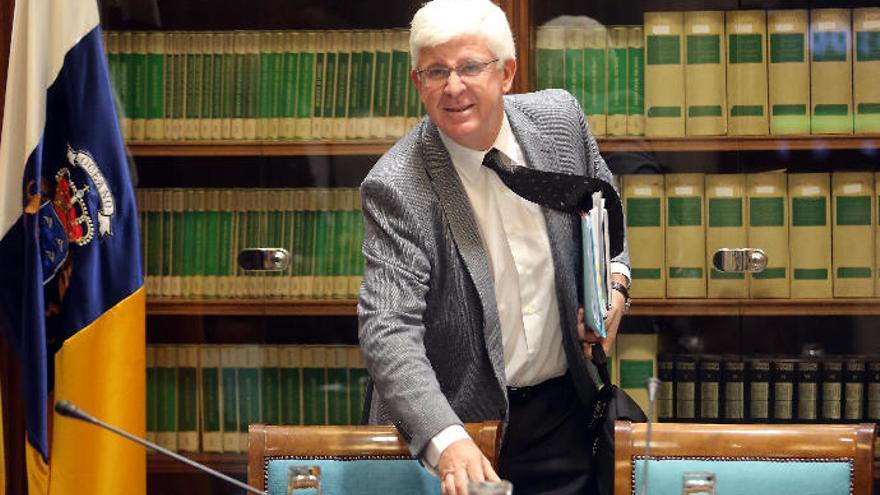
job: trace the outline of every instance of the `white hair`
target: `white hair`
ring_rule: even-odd
[[[416,13],[411,21],[410,42],[410,50],[412,57],[412,69],[418,68],[419,53],[422,48],[437,46],[464,35],[478,35],[485,38],[489,49],[499,60],[499,64],[515,58],[515,46],[510,26],[504,12],[490,0],[432,0],[423,5]]]

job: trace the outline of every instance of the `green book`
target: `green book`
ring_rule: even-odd
[[[248,34],[246,43],[245,66],[246,75],[245,77],[244,100],[244,138],[248,140],[253,140],[257,138],[257,122],[259,111],[259,99],[260,63],[260,55],[259,51],[260,43],[260,34],[256,32],[252,32]]]
[[[144,212],[146,221],[144,227],[147,243],[146,251],[147,255],[145,266],[145,285],[148,295],[161,295],[159,282],[162,274],[163,253],[164,249],[163,236],[163,227],[164,215],[161,207],[162,191],[157,189],[147,189],[143,191],[145,199],[145,205]]]
[[[349,297],[357,298],[365,263],[361,246],[362,246],[364,238],[364,223],[359,191],[356,188],[353,192],[354,213],[353,211],[353,239],[354,247],[351,251],[352,254],[350,260],[352,264],[349,270]]]
[[[203,452],[222,452],[221,403],[220,358],[221,348],[216,345],[202,345],[199,350],[200,396],[199,406],[200,419],[201,443]]]
[[[177,401],[178,397],[177,390],[178,385],[177,374],[177,356],[175,347],[168,345],[156,346],[156,365],[157,388],[156,411],[157,415],[156,428],[157,432],[156,440],[159,445],[170,450],[177,451],[177,432],[178,408]]]
[[[391,72],[388,107],[388,125],[386,137],[391,138],[398,138],[403,136],[405,132],[407,86],[411,84],[409,80],[408,47],[408,31],[402,30],[392,32]]]
[[[156,346],[152,345],[146,345],[146,405],[147,409],[146,414],[146,425],[147,441],[156,442],[157,438],[157,419],[158,387],[158,373],[156,353]]]
[[[371,44],[375,50],[375,69],[373,75],[373,91],[370,127],[370,137],[380,139],[385,138],[387,134],[389,94],[391,83],[391,61],[393,45],[393,32],[389,30],[375,31],[371,33]]]
[[[209,139],[217,140],[222,138],[222,121],[224,114],[224,82],[225,70],[224,61],[225,61],[223,44],[226,35],[222,33],[215,33],[212,38],[209,38],[211,43],[212,71],[212,88],[211,97],[210,128]]]
[[[147,32],[136,32],[133,37],[132,44],[132,52],[130,56],[129,75],[129,94],[131,98],[130,114],[131,122],[131,140],[145,140],[145,135],[147,91]]]
[[[130,68],[132,64],[132,44],[133,32],[124,32],[119,34],[118,51],[118,62],[117,77],[118,95],[121,106],[119,107],[121,131],[125,140],[131,139],[131,109],[132,99],[131,88],[129,83],[131,71]]]
[[[170,238],[172,243],[171,262],[171,291],[169,295],[178,297],[183,295],[183,278],[185,274],[185,267],[187,262],[185,258],[186,253],[187,229],[186,223],[188,218],[185,214],[185,205],[186,191],[182,189],[178,188],[172,190],[170,195],[172,215],[172,226],[173,230]],[[166,200],[170,198],[166,193]]]
[[[271,48],[271,55],[270,59],[272,66],[271,72],[272,76],[269,89],[269,94],[260,96],[269,99],[269,113],[270,117],[267,127],[267,138],[272,140],[280,138],[280,120],[283,115],[283,108],[281,103],[282,95],[285,89],[283,88],[284,80],[285,56],[284,51],[285,33],[281,32],[273,33]]]
[[[185,139],[198,139],[201,115],[202,83],[202,68],[203,56],[200,51],[202,34],[193,34],[187,35],[186,74],[185,114],[184,133]]]
[[[164,138],[164,112],[165,38],[165,34],[161,32],[153,32],[148,35],[146,60],[147,68],[146,83],[147,81],[146,98],[146,123],[145,138],[155,140]]]
[[[218,278],[220,274],[220,253],[218,249],[220,245],[220,192],[217,188],[204,191],[204,207],[201,212],[204,234],[201,252],[203,257],[202,266],[203,285],[202,296],[207,297],[218,297]]]
[[[327,371],[326,367],[327,363],[326,351],[325,347],[307,346],[302,349],[302,384],[303,406],[303,425],[327,425],[326,405]]]
[[[201,66],[202,70],[201,79],[201,93],[202,91],[198,138],[204,140],[212,139],[212,124],[214,117],[214,67],[215,57],[214,52],[215,48],[214,33],[205,33],[201,35]]]
[[[220,346],[220,382],[222,441],[222,452],[239,452],[238,413],[238,382],[236,360],[236,346]]]
[[[246,98],[245,92],[246,86],[247,76],[246,72],[247,68],[247,46],[249,34],[246,32],[235,32],[233,40],[233,64],[231,84],[232,84],[232,98],[230,138],[236,140],[241,140],[245,138],[244,125]]]
[[[175,95],[172,116],[172,128],[173,138],[178,140],[186,138],[185,128],[186,110],[186,99],[188,71],[187,70],[187,54],[189,39],[189,35],[182,33],[178,33],[176,37],[174,61],[174,93]]]
[[[349,392],[350,418],[351,424],[362,424],[363,420],[363,409],[369,377],[359,347],[353,346],[348,348],[349,382]]]
[[[584,108],[592,133],[596,136],[606,136],[606,119],[607,115],[606,98],[606,70],[607,29],[599,24],[590,28],[585,34],[586,46],[584,53],[584,69],[586,73],[584,84],[585,91]]]
[[[627,46],[628,28],[624,26],[615,26],[610,29],[608,33],[607,72],[607,132],[608,136],[626,135],[627,95],[627,69],[628,51]]]
[[[363,77],[363,69],[365,54],[359,49],[368,44],[369,37],[369,33],[359,31],[352,33],[351,53],[349,59],[349,95],[348,99],[346,133],[345,138],[354,139],[358,137],[357,130],[357,120],[363,116],[361,106],[363,100],[362,93],[366,91],[365,84]]]
[[[311,131],[312,127],[311,121],[313,109],[314,87],[317,36],[317,32],[306,32],[300,39],[301,43],[296,85],[297,98],[295,138],[300,139],[312,139]]]
[[[157,207],[161,210],[162,220],[160,223],[162,227],[162,243],[161,266],[157,273],[158,279],[157,283],[158,287],[157,295],[165,297],[173,295],[171,289],[171,263],[173,252],[173,232],[174,218],[172,207],[173,190],[169,189],[161,189],[156,191],[157,197]]]
[[[183,345],[177,347],[177,396],[178,408],[177,412],[178,438],[178,450],[186,452],[197,452],[199,448],[198,409],[198,347],[194,345]]]
[[[165,34],[164,73],[164,94],[163,99],[164,133],[165,139],[173,140],[177,138],[174,127],[174,101],[176,97],[175,91],[176,85],[176,70],[175,65],[176,61],[175,56],[177,45],[178,33],[170,32]]]
[[[333,213],[335,217],[335,231],[333,235],[333,241],[335,245],[334,255],[332,260],[333,270],[333,289],[332,296],[337,299],[342,299],[348,297],[348,293],[350,261],[354,235],[353,226],[353,199],[350,188],[338,188],[333,190]]]
[[[271,32],[263,32],[260,34],[259,61],[259,89],[258,93],[259,107],[258,117],[256,128],[256,135],[257,139],[270,139],[269,123],[272,116],[274,101],[273,102],[275,78],[274,71],[275,71],[273,45],[275,37],[275,33]]]
[[[358,111],[358,118],[356,121],[356,138],[370,138],[370,120],[372,112],[372,103],[374,92],[375,82],[373,78],[376,64],[376,54],[379,48],[376,43],[377,40],[375,32],[364,33],[364,43],[359,45],[362,49],[359,81],[362,86],[362,90],[359,94]]]
[[[315,279],[317,275],[317,266],[318,252],[316,248],[317,225],[318,211],[318,191],[315,189],[308,189],[305,191],[304,204],[304,230],[302,240],[303,244],[302,269],[302,285],[301,296],[308,298],[313,298],[317,296]]]
[[[262,348],[262,360],[260,369],[261,405],[261,422],[265,424],[276,425],[282,424],[280,421],[280,382],[279,359],[279,349],[277,346],[267,345]]]
[[[627,46],[627,135],[643,135],[645,131],[645,107],[644,103],[645,77],[644,66],[645,62],[644,37],[642,26],[633,26],[628,29]]]
[[[222,64],[223,68],[222,85],[222,106],[220,124],[220,138],[229,140],[233,138],[232,123],[234,115],[235,101],[236,67],[236,58],[235,47],[237,34],[233,32],[221,33],[222,41]]]
[[[320,31],[316,33],[316,38],[314,50],[313,92],[311,117],[311,138],[316,139],[321,137],[324,118],[323,110],[326,91],[326,72],[327,46],[328,42],[327,37],[327,33]]]
[[[323,298],[332,293],[332,281],[330,277],[330,269],[334,245],[331,238],[334,228],[335,217],[330,209],[330,201],[332,190],[325,188],[321,188],[316,193],[317,207],[314,231],[315,235],[314,246],[315,262],[314,297]]]
[[[217,281],[217,297],[231,296],[231,288],[233,271],[232,267],[235,260],[233,241],[234,237],[234,231],[235,215],[232,209],[234,195],[232,190],[222,190],[218,192],[220,198],[219,202],[218,225],[218,242],[216,250],[216,257],[218,266]]]
[[[175,233],[183,236],[180,258],[182,265],[181,270],[181,295],[187,297],[193,297],[197,295],[194,285],[197,270],[196,265],[198,256],[199,230],[202,225],[196,209],[197,195],[194,189],[179,190],[183,197],[183,229]]]
[[[291,278],[289,294],[295,298],[303,297],[304,283],[305,229],[306,217],[305,205],[306,197],[306,193],[304,189],[295,189],[293,192],[293,227],[291,244],[292,248],[291,271]]]
[[[279,104],[281,108],[279,127],[279,134],[281,139],[294,139],[296,132],[295,118],[297,105],[298,72],[300,55],[298,51],[302,32],[287,32],[284,39],[283,81]]]
[[[348,368],[348,353],[346,347],[328,347],[327,352],[327,397],[328,425],[346,425],[350,424],[349,414],[350,410],[348,388],[349,383]]]
[[[333,138],[337,140],[344,140],[347,136],[347,129],[350,88],[350,69],[352,56],[351,49],[353,33],[347,31],[340,33],[340,43],[337,58],[335,91],[333,121]]]
[[[315,134],[314,138],[329,139],[333,139],[334,110],[335,112],[334,101],[336,93],[336,84],[338,52],[340,43],[340,33],[335,31],[326,33],[324,83],[323,100],[321,109],[322,123],[320,131]]]
[[[565,38],[564,59],[563,65],[565,69],[564,78],[564,88],[576,98],[582,109],[585,108],[585,81],[586,75],[584,63],[585,47],[586,40],[585,39],[586,32],[582,26],[572,26],[565,28],[564,34]]]
[[[280,372],[280,401],[281,425],[302,425],[301,402],[301,376],[302,348],[298,346],[283,346],[280,350],[279,358]]]
[[[565,28],[553,26],[542,26],[537,29],[536,38],[536,67],[537,89],[560,88],[565,87]]]
[[[238,408],[239,451],[246,452],[248,448],[248,428],[250,424],[259,422],[261,414],[261,403],[259,374],[262,357],[260,346],[245,345],[234,348],[237,372],[238,390]]]

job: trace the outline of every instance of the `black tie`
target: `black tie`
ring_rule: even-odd
[[[482,164],[495,172],[506,186],[523,198],[540,205],[570,213],[587,212],[592,206],[592,194],[597,191],[601,191],[604,198],[609,220],[609,245],[611,258],[623,251],[623,215],[619,196],[611,184],[602,180],[583,176],[538,170],[516,165],[497,149],[493,147],[484,157]]]

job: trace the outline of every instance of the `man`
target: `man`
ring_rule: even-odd
[[[502,11],[488,0],[435,0],[422,7],[413,18],[410,41],[413,63],[412,80],[429,115],[378,161],[361,186],[366,231],[363,249],[367,263],[359,300],[359,338],[372,382],[368,420],[372,423],[393,423],[425,465],[439,473],[444,495],[467,494],[467,481],[496,480],[498,476],[460,424],[500,418],[506,426],[498,468],[502,477],[511,480],[517,493],[583,493],[589,483],[590,454],[586,426],[595,389],[584,354],[590,342],[612,343],[625,305],[628,275],[626,251],[616,259],[615,287],[605,340],[585,330],[578,298],[580,227],[575,215],[541,207],[519,197],[502,183],[495,172],[480,164],[491,148],[523,167],[612,179],[574,98],[557,90],[507,97],[517,67],[511,30]]]

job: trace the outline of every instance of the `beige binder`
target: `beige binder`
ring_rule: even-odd
[[[728,45],[727,87],[728,97],[728,134],[733,135],[765,135],[769,133],[768,118],[767,72],[766,49],[766,29],[765,14],[763,10],[744,10],[742,11],[727,11],[726,16],[726,30]]]
[[[745,195],[746,183],[745,174],[710,174],[705,176],[707,215],[706,238],[706,265],[708,270],[707,295],[711,298],[748,298],[748,285],[745,273],[731,273],[718,271],[712,267],[712,259],[715,252],[722,248],[740,248],[749,247],[745,223],[746,213]]]
[[[748,225],[747,230],[749,247],[762,249],[768,257],[768,267],[760,273],[747,274],[749,293],[751,298],[790,298],[790,281],[789,258],[787,178],[785,173],[771,173],[751,174],[747,176],[748,212]]]
[[[874,174],[870,172],[833,172],[832,177],[833,211],[832,238],[833,292],[834,297],[874,297],[874,288],[876,204],[874,186]]]
[[[694,11],[684,13],[685,46],[684,48],[685,58],[686,135],[725,135],[727,130],[726,87],[725,62],[727,54],[724,33],[724,13],[720,11]]]
[[[854,120],[854,128],[856,133],[880,133],[880,7],[853,9],[853,32],[855,51],[853,62]]]
[[[809,115],[810,99],[809,29],[808,10],[775,10],[768,12],[769,63],[768,67],[770,119],[770,133],[775,135],[790,134],[810,134],[810,120]]]
[[[666,232],[667,298],[706,298],[706,259],[704,199],[704,175],[693,174],[667,174],[665,178],[666,186]]]
[[[832,298],[831,257],[830,178],[828,173],[788,174],[790,206],[791,212],[789,232],[789,248],[792,272],[791,298]]]
[[[816,134],[848,134],[853,132],[852,97],[852,40],[850,9],[814,9],[810,11],[811,53],[811,133]]]
[[[644,28],[646,52],[645,63],[645,84],[646,136],[651,137],[676,137],[685,135],[684,107],[685,103],[685,94],[682,38],[683,26],[683,12],[645,12],[644,17]]]
[[[665,255],[665,222],[664,175],[631,175],[623,176],[623,198],[626,214],[628,246],[631,259],[631,271],[632,279],[631,296],[635,298],[664,298],[666,294]]]

